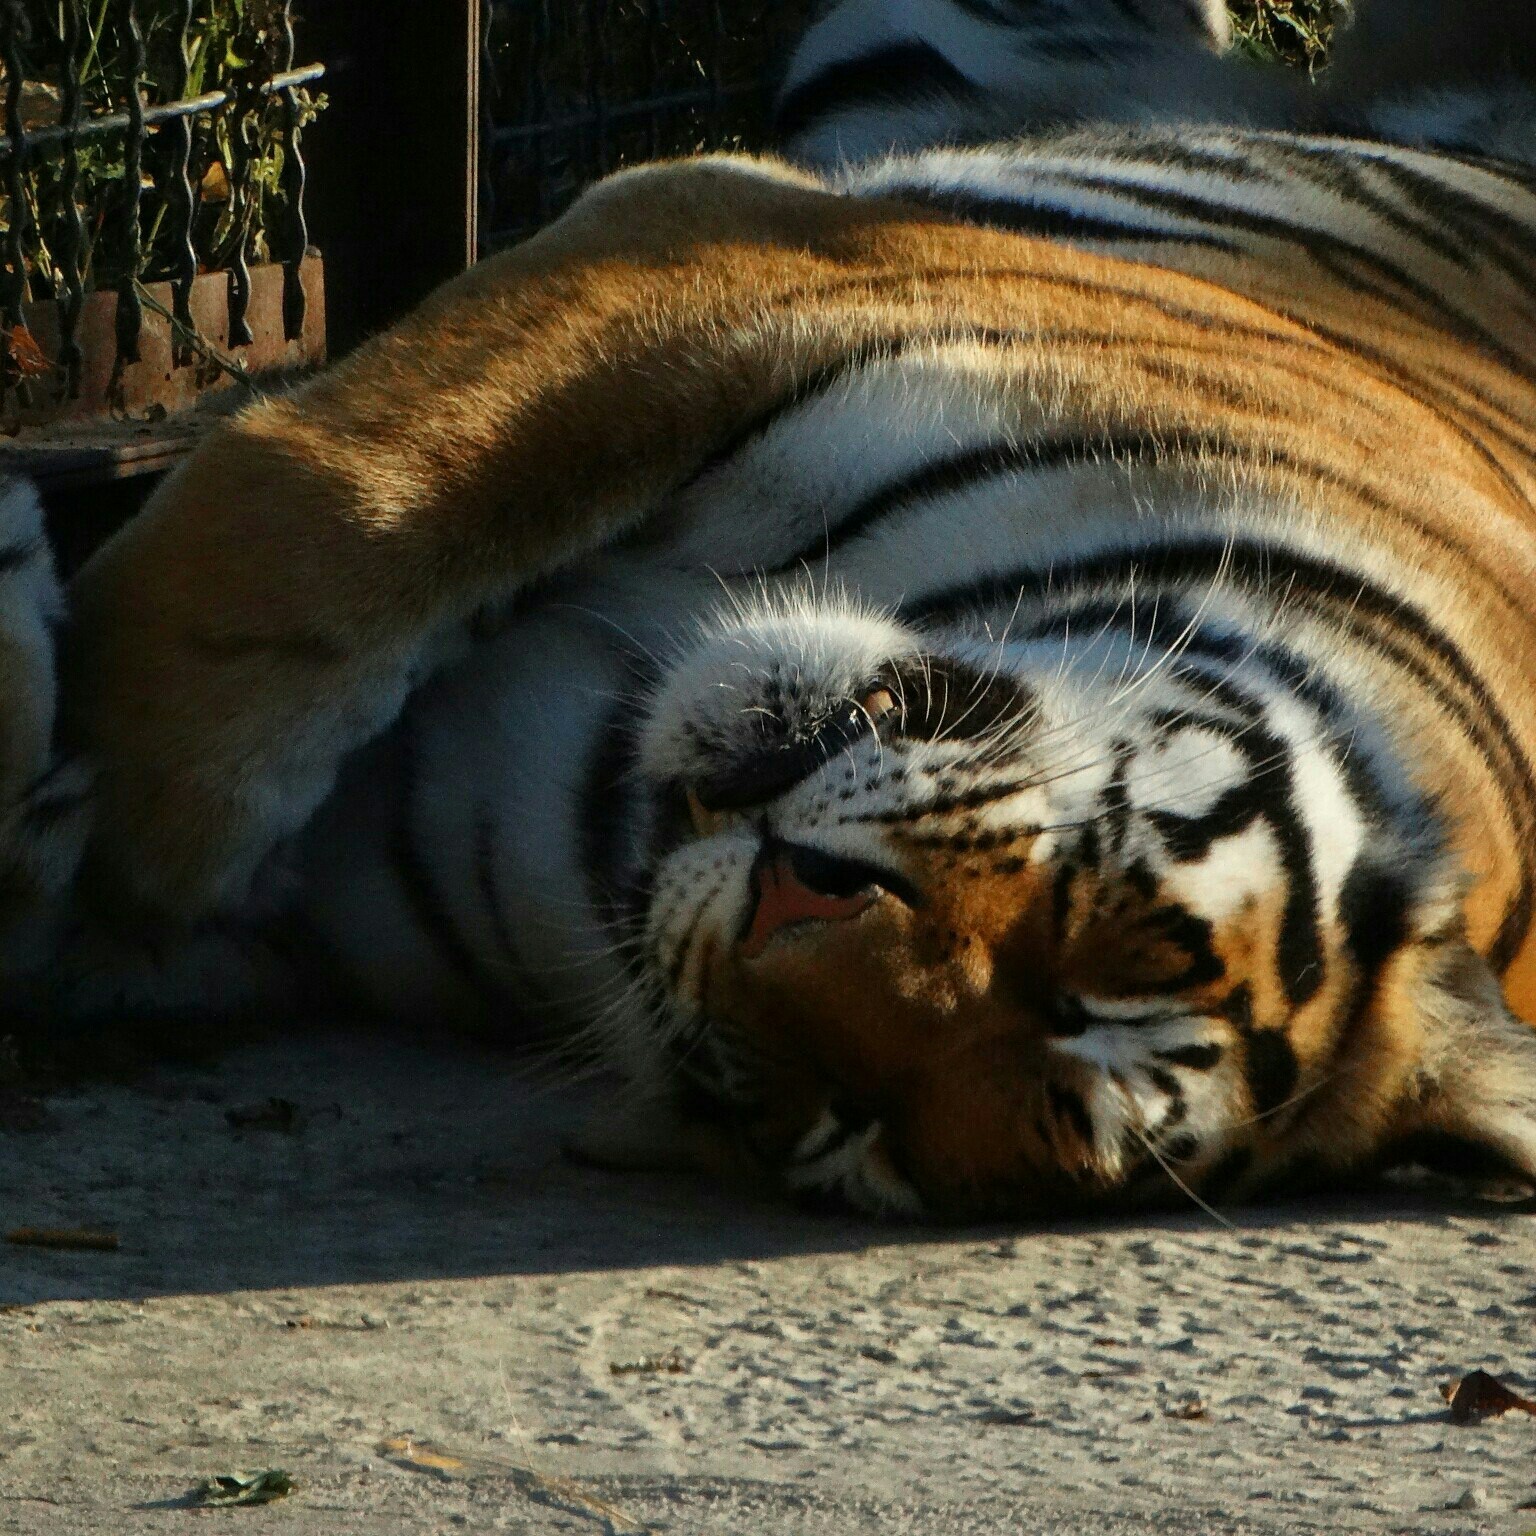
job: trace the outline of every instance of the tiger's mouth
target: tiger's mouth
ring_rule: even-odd
[[[780,933],[807,925],[852,921],[883,900],[894,899],[911,908],[923,904],[917,886],[897,872],[863,860],[836,857],[812,846],[782,842],[770,836],[765,838],[748,877],[749,906],[737,936],[737,951],[743,960],[755,960]]]

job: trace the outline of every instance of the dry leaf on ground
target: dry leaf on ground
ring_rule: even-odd
[[[692,1370],[692,1361],[681,1354],[680,1349],[674,1348],[663,1353],[645,1356],[635,1360],[610,1362],[609,1371],[616,1376],[632,1374],[683,1374]]]
[[[291,1477],[282,1469],[268,1469],[256,1472],[217,1475],[201,1484],[196,1493],[197,1498],[203,1505],[224,1506],[263,1504],[287,1496],[294,1487]]]
[[[421,1471],[445,1478],[455,1473],[469,1471],[468,1464],[463,1460],[431,1445],[408,1436],[389,1438],[379,1444],[379,1452],[406,1469]]]
[[[612,1533],[641,1532],[641,1524],[608,1502],[584,1490],[575,1479],[545,1475],[529,1468],[495,1458],[468,1453],[461,1457],[410,1436],[394,1436],[379,1443],[378,1452],[406,1469],[425,1472],[449,1482],[460,1476],[498,1476],[508,1478],[524,1496],[547,1506],[597,1515],[606,1522]]]
[[[1488,1372],[1479,1369],[1466,1374],[1458,1382],[1440,1387],[1441,1394],[1449,1404],[1452,1422],[1462,1424],[1500,1416],[1515,1409],[1536,1416],[1536,1402],[1515,1392]]]
[[[42,351],[29,329],[24,326],[14,326],[9,329],[7,340],[7,349],[10,367],[19,378],[42,376],[53,371],[53,365]]]

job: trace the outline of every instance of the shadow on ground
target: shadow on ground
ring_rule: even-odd
[[[1137,1227],[1174,1234],[1218,1226],[1201,1210],[1105,1223],[1058,1223],[1042,1230],[931,1231],[807,1213],[688,1177],[610,1173],[573,1164],[561,1149],[587,1117],[604,1112],[600,1090],[538,1086],[516,1060],[459,1043],[431,1044],[353,1032],[332,1032],[241,1047],[210,1067],[154,1067],[132,1085],[83,1085],[51,1096],[42,1128],[0,1136],[0,1226],[101,1229],[119,1236],[117,1252],[73,1252],[9,1246],[0,1275],[0,1304],[444,1279],[706,1265],[957,1240],[1050,1244],[1052,1236]],[[1355,1225],[1410,1215],[1428,1224],[1451,1219],[1445,1207],[1387,1192],[1309,1206],[1301,1214],[1322,1224],[1344,1215]],[[1230,1215],[1246,1231],[1296,1223],[1296,1209],[1249,1208]]]

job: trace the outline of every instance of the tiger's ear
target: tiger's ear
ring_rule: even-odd
[[[1387,1165],[1415,1164],[1435,1172],[1472,1180],[1513,1179],[1536,1186],[1536,1030],[1509,1010],[1498,979],[1486,961],[1461,939],[1417,945],[1409,974],[1396,999],[1384,998],[1379,1005],[1397,1018],[1380,1020],[1390,1030],[1402,1030],[1405,1041],[1416,1038],[1417,1060],[1407,1060],[1401,1095],[1389,1119],[1384,1148]]]

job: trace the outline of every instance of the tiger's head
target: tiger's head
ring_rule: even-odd
[[[648,878],[637,906],[636,939],[671,1073],[792,1189],[875,1212],[948,1218],[1040,1214],[1188,1197],[1221,1199],[1348,1176],[1442,1151],[1536,1171],[1536,1035],[1508,1014],[1492,973],[1462,938],[1462,886],[1434,809],[1416,792],[1390,743],[1298,654],[1166,603],[1138,620],[1135,599],[1020,615],[995,639],[984,626],[920,627],[824,595],[743,606],[713,619],[655,690],[638,734],[637,770],[654,808]]]

